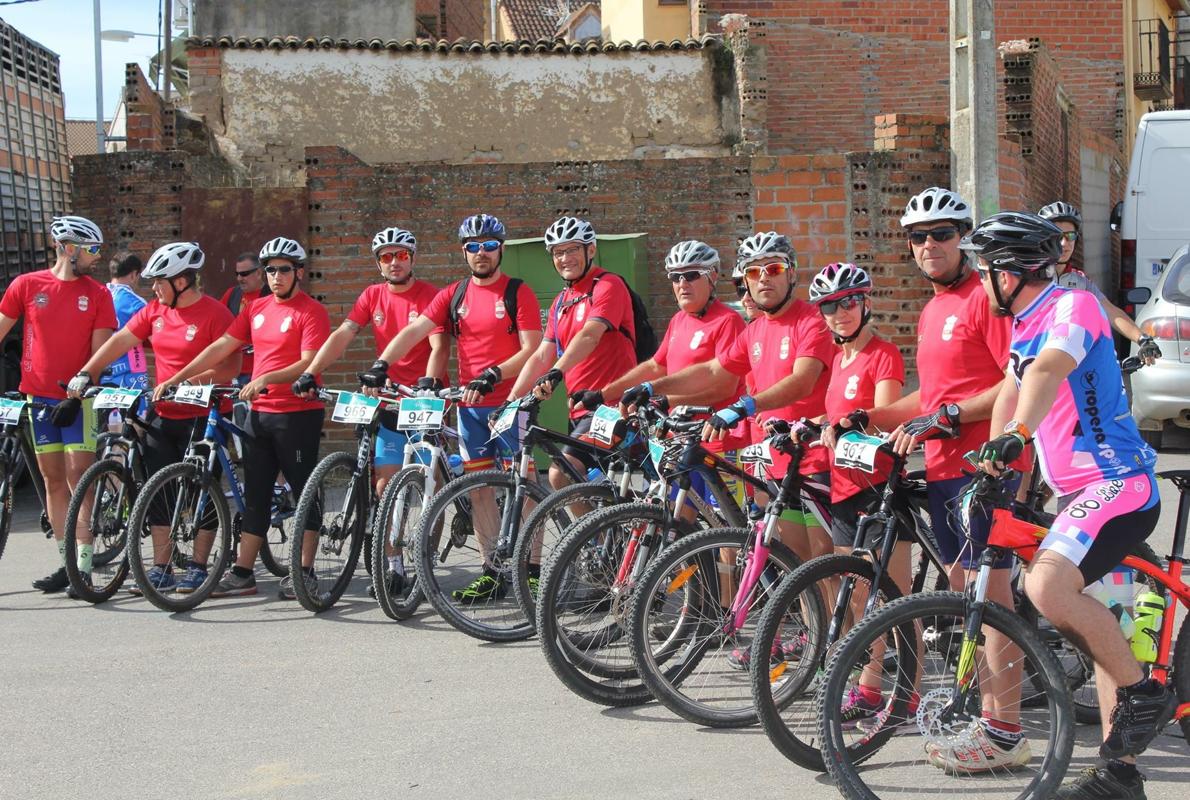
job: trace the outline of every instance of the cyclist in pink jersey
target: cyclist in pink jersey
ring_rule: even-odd
[[[280,471],[298,497],[317,461],[325,410],[324,403],[295,397],[290,386],[305,369],[329,335],[329,317],[323,305],[300,289],[307,255],[301,244],[283,236],[267,241],[259,253],[272,293],[245,306],[226,332],[168,380],[158,384],[154,394],[158,399],[167,388],[192,378],[218,364],[250,342],[254,350],[253,378],[238,395],[250,403],[243,454],[245,511],[237,560],[212,593],[213,597],[254,595],[257,591],[253,568],[270,523],[270,512],[276,476]],[[283,578],[280,590],[282,599],[294,599],[293,580],[304,579],[313,592],[316,588],[313,566],[318,537],[311,534],[302,554],[303,575]],[[313,534],[311,520],[306,520],[307,530]]]
[[[1159,518],[1160,502],[1153,474],[1156,454],[1142,441],[1130,414],[1106,316],[1093,294],[1059,288],[1052,283],[1053,269],[1061,249],[1061,231],[1042,217],[1023,213],[1001,213],[984,220],[962,244],[978,256],[980,277],[990,306],[1014,320],[1011,362],[995,406],[992,429],[1004,431],[980,448],[981,468],[996,475],[1034,439],[1044,475],[1065,502],[1026,573],[1023,586],[1033,604],[1068,639],[1079,644],[1094,660],[1105,737],[1099,751],[1105,765],[1087,770],[1055,795],[1070,800],[1144,797],[1143,783],[1134,761],[1170,719],[1178,702],[1165,685],[1145,677],[1110,610],[1082,590],[1112,569],[1139,543],[1149,537]],[[990,737],[991,741],[960,742],[930,758],[944,768],[956,757],[952,751],[981,751],[989,769],[1009,763],[1005,744]]]
[[[91,277],[104,241],[100,229],[93,222],[78,216],[55,217],[50,232],[55,244],[56,262],[48,269],[16,276],[0,299],[0,339],[7,335],[19,319],[24,318],[20,390],[52,410],[30,414],[35,454],[46,488],[46,511],[58,549],[60,566],[54,572],[33,582],[34,587],[46,593],[63,591],[69,584],[65,567],[64,527],[67,507],[74,486],[94,459],[95,437],[89,402],[80,413],[80,401],[67,398],[59,383],[67,381],[111,335],[118,323],[110,293]],[[90,517],[78,521],[79,528],[90,529]]]

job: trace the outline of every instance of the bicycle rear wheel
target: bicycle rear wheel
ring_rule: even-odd
[[[645,571],[634,590],[628,616],[629,640],[635,668],[655,698],[676,714],[695,723],[711,727],[737,727],[754,724],[757,720],[749,673],[750,649],[760,611],[769,603],[782,578],[802,563],[781,541],[773,540],[757,581],[747,596],[739,625],[730,610],[751,562],[759,557],[754,548],[755,532],[745,528],[721,528],[703,531],[683,538],[664,550]]]
[[[504,554],[497,547],[505,511],[514,500],[517,478],[513,474],[499,470],[485,470],[464,475],[450,481],[431,498],[418,523],[416,534],[417,577],[426,596],[444,620],[463,633],[483,640],[497,642],[522,640],[534,634],[533,622],[525,616],[512,590],[515,568],[511,552]],[[527,517],[546,496],[546,489],[532,480],[523,482],[525,497],[520,516],[512,520],[514,537],[519,537]],[[507,543],[515,552],[515,538]]]
[[[330,609],[337,603],[353,578],[369,521],[366,500],[369,494],[366,474],[356,473],[356,456],[352,453],[336,452],[321,460],[311,474],[299,498],[294,516],[296,530],[290,554],[290,573],[296,598],[304,609],[319,614]],[[312,575],[303,569],[303,553],[313,548]]]
[[[381,498],[375,520],[372,541],[372,581],[377,601],[386,616],[394,620],[406,620],[414,614],[422,602],[423,594],[417,577],[416,560],[413,556],[414,533],[425,505],[425,468],[417,465],[404,468],[389,481]],[[404,570],[399,576],[390,560],[399,556]]]
[[[981,645],[965,648],[963,631],[969,607],[963,594],[946,592],[906,597],[892,602],[865,618],[844,638],[828,664],[818,699],[823,758],[841,793],[849,799],[951,797],[973,792],[988,798],[1051,797],[1068,769],[1073,748],[1074,726],[1069,687],[1052,652],[1019,616],[990,602],[983,611]],[[1043,684],[1048,701],[1042,708],[1020,710],[1022,740],[1010,750],[1002,750],[988,739],[981,717],[985,701],[993,702],[992,694],[981,698],[980,687],[999,683],[996,702],[1010,706],[1031,673]],[[845,729],[841,705],[876,643],[884,643],[895,658],[885,658],[885,709],[874,726]],[[1001,705],[1001,716],[1011,716],[1011,709]],[[986,769],[971,771],[982,762]]]
[[[192,463],[183,462],[165,467],[154,474],[141,488],[133,505],[128,524],[128,558],[131,571],[144,597],[157,607],[170,612],[188,611],[202,603],[216,587],[228,564],[232,543],[232,523],[221,482]],[[180,586],[175,574],[186,571],[193,561],[207,566],[207,573],[201,584],[193,588]],[[206,546],[210,548],[206,559],[199,557]],[[153,536],[153,527],[157,527],[157,537]]]
[[[16,475],[11,463],[5,463],[0,466],[0,558],[2,558],[5,549],[9,534],[15,506],[14,504]]]
[[[1180,704],[1190,703],[1190,616],[1186,616],[1183,621],[1175,643],[1173,662],[1174,682],[1172,687],[1175,691]],[[1181,718],[1179,722],[1185,740],[1190,744],[1190,714]]]
[[[136,496],[136,486],[122,463],[111,459],[105,459],[91,465],[82,475],[71,497],[64,526],[65,566],[72,588],[81,599],[94,604],[105,602],[117,593],[127,577],[129,564],[125,551],[128,519]],[[93,538],[92,566],[89,574],[84,575],[78,564],[79,544],[77,536],[79,518],[85,506]]]
[[[295,509],[295,500],[287,489],[283,494],[275,491],[270,509],[271,513],[270,528],[258,554],[262,563],[271,574],[283,578],[289,574],[289,568],[296,516]]]

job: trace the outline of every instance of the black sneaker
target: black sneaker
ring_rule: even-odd
[[[66,592],[67,597],[73,600],[79,600],[83,598],[75,591],[73,583],[67,587]],[[88,589],[92,588],[90,573],[80,573],[80,578]]]
[[[32,581],[32,587],[48,594],[60,592],[66,589],[69,585],[69,579],[65,567],[60,567],[58,570],[40,579]]]
[[[1141,754],[1171,719],[1177,706],[1177,699],[1167,687],[1150,678],[1135,689],[1117,688],[1117,703],[1110,716],[1111,728],[1099,751],[1101,757],[1108,760]]]
[[[1054,796],[1056,800],[1148,800],[1143,787],[1144,778],[1138,771],[1132,781],[1123,781],[1118,778],[1106,767],[1090,767],[1083,770],[1075,780],[1062,785]]]

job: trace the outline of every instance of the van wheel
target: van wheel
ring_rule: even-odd
[[[1163,429],[1153,430],[1140,429],[1139,432],[1143,441],[1156,450],[1160,450],[1163,436]]]

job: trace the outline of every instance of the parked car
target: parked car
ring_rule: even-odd
[[[1128,300],[1138,305],[1136,321],[1143,332],[1153,337],[1161,347],[1162,356],[1155,364],[1140,369],[1131,376],[1133,416],[1145,440],[1155,447],[1159,447],[1167,424],[1190,429],[1190,244],[1185,244],[1175,251],[1151,292],[1148,288],[1136,288],[1129,291]]]

